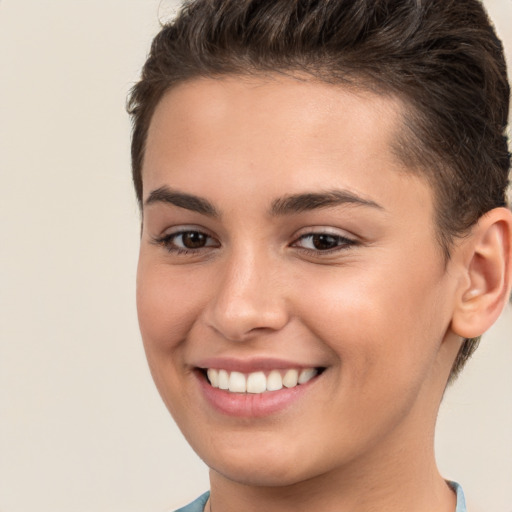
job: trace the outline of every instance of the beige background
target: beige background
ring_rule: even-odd
[[[156,393],[147,370],[137,328],[134,298],[134,282],[138,237],[138,215],[129,177],[129,122],[124,110],[125,95],[137,77],[151,38],[158,29],[158,18],[172,12],[172,3],[156,0],[0,0],[0,258],[0,512],[159,512],[187,502],[207,488],[207,471],[182,439]],[[475,511],[512,512],[512,314],[509,309],[492,331],[456,386],[448,392],[441,413],[437,443],[440,464],[446,476],[462,482]],[[488,6],[512,56],[512,0],[488,0]]]

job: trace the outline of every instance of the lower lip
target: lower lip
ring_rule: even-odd
[[[283,411],[289,407],[303,396],[317,379],[317,377],[305,384],[298,385],[292,388],[284,388],[280,390],[255,394],[249,393],[232,393],[228,391],[212,387],[206,379],[203,374],[199,374],[199,380],[203,395],[209,403],[212,406],[218,411],[226,415],[237,417],[263,417]]]

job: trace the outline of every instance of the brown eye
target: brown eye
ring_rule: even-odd
[[[298,247],[303,249],[320,253],[345,249],[356,244],[355,241],[340,235],[318,232],[320,233],[311,233],[301,236],[297,241],[293,243],[293,247]]]
[[[205,247],[207,245],[208,237],[204,233],[193,231],[189,231],[191,232],[182,233],[175,238],[181,238],[181,244],[184,248],[191,249],[196,249]]]
[[[168,251],[172,253],[181,254],[192,253],[192,252],[216,248],[220,248],[220,244],[218,240],[207,234],[200,231],[189,230],[185,230],[180,232],[168,234],[160,238],[155,238],[154,243],[162,246]]]
[[[340,245],[339,237],[334,236],[326,234],[316,234],[311,236],[311,240],[313,247],[318,250],[327,250],[331,249]]]

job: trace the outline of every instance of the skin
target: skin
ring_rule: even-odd
[[[426,182],[406,169],[391,148],[402,124],[403,109],[399,100],[320,83],[280,77],[229,77],[221,79],[199,79],[173,88],[162,99],[151,122],[143,168],[144,210],[137,287],[139,322],[151,372],[161,396],[188,441],[211,469],[211,503],[215,512],[264,510],[346,512],[380,511],[453,512],[456,498],[436,469],[433,448],[435,419],[450,369],[462,339],[451,327],[462,284],[466,287],[468,251],[464,243],[456,246],[447,264],[436,240],[432,191]],[[302,366],[326,368],[294,404],[278,413],[256,418],[231,417],[212,408],[201,391],[196,369],[200,361],[215,357],[284,359]],[[367,203],[347,202],[301,211],[272,211],[272,205],[285,196],[334,190],[347,192]],[[199,211],[189,203],[178,206],[153,194],[162,187],[204,199],[217,212]],[[188,253],[177,253],[182,237],[161,238],[183,230],[204,232],[206,245]],[[334,235],[337,247],[321,251],[313,245],[312,233]]]

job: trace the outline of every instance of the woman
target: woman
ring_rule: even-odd
[[[461,487],[438,474],[432,441],[438,408],[447,383],[455,378],[485,332],[498,317],[511,291],[512,218],[505,199],[510,164],[506,136],[509,90],[501,46],[477,0],[382,1],[198,0],[187,5],[157,36],[129,104],[134,123],[132,151],[134,181],[143,217],[137,293],[139,321],[150,368],[161,396],[189,443],[210,468],[211,490],[183,511],[277,510],[462,512],[465,508]]]

